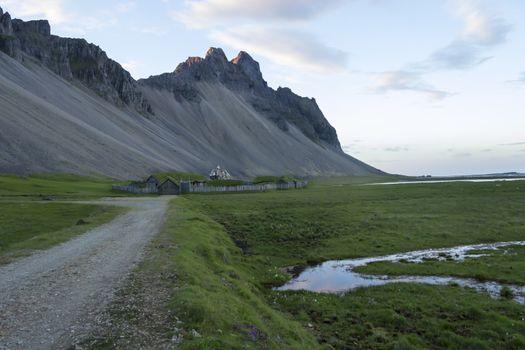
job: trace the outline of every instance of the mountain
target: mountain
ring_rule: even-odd
[[[139,177],[155,171],[178,170],[206,173],[219,163],[235,176],[242,177],[264,174],[324,175],[345,174],[362,175],[381,172],[342,152],[335,130],[326,119],[314,99],[300,97],[287,88],[271,89],[264,80],[258,64],[249,54],[242,52],[230,62],[220,48],[210,48],[204,58],[190,57],[172,72],[137,81],[118,63],[110,59],[102,49],[81,39],[64,38],[52,35],[48,21],[25,21],[14,19],[0,9],[0,163],[0,172],[22,174],[38,172],[68,172],[84,174],[102,174],[119,178]]]

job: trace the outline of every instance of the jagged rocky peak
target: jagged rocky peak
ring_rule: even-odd
[[[0,35],[10,36],[13,34],[12,21],[9,13],[7,11],[5,14],[0,6]]]
[[[147,85],[152,87],[166,89],[172,91],[177,99],[184,98],[199,102],[198,93],[192,83],[199,82],[221,83],[234,90],[249,90],[266,88],[267,84],[262,78],[262,74],[259,69],[259,64],[246,53],[240,53],[237,58],[229,62],[222,48],[213,47],[208,49],[204,58],[198,57],[190,57],[184,62],[179,64],[174,72],[153,76],[139,81],[140,84]]]
[[[212,47],[208,49],[204,58],[198,57],[190,57],[184,62],[178,65],[176,69],[173,73],[180,79],[187,81],[198,81],[221,82],[233,87],[236,85],[243,88],[248,87],[253,87],[256,85],[262,85],[266,86],[266,82],[263,80],[258,63],[249,55],[245,52],[240,52],[238,56],[229,62],[227,57],[221,48]],[[147,80],[155,80],[155,76]]]
[[[227,58],[223,50],[220,48],[210,47],[212,48],[209,48],[206,54],[205,59],[213,60],[226,61],[227,61]]]
[[[314,99],[298,96],[288,88],[273,89],[268,86],[262,75],[259,63],[252,58],[248,53],[242,51],[232,60],[228,61],[222,49],[212,47],[207,51],[205,58],[191,57],[179,65],[173,73],[167,73],[141,80],[141,84],[158,89],[164,89],[172,92],[175,99],[198,103],[202,100],[202,95],[199,89],[199,83],[204,82],[223,85],[246,99],[254,109],[276,124],[281,130],[288,132],[291,125],[298,128],[302,133],[313,141],[325,147],[342,152],[335,130],[325,118]]]
[[[242,51],[230,62],[239,67],[249,76],[251,80],[256,81],[263,81],[262,73],[261,72],[259,63],[252,58],[249,54],[244,51]]]
[[[175,70],[175,73],[180,73],[184,71],[193,65],[199,63],[204,59],[200,57],[188,57],[188,59],[184,62],[180,63]]]
[[[221,48],[217,48],[211,47],[207,52],[204,59],[201,63],[204,67],[203,67],[208,73],[212,73],[212,77],[213,76],[220,78],[224,74],[233,73],[231,69],[230,64],[224,52]]]

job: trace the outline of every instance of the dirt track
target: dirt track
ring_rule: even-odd
[[[110,199],[95,202],[131,207],[132,210],[110,222],[56,247],[43,251],[0,268],[0,349],[63,349],[69,347],[73,341],[88,333],[98,317],[112,298],[114,292],[125,279],[135,264],[141,259],[143,249],[148,242],[159,230],[163,222],[169,197],[154,198]]]

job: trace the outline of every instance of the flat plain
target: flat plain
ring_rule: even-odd
[[[292,267],[310,266],[328,260],[375,256],[418,250],[480,243],[525,240],[525,182],[449,183],[372,186],[368,183],[393,180],[385,177],[315,178],[306,189],[260,193],[202,194],[179,196],[171,201],[164,227],[148,246],[146,258],[136,268],[127,287],[118,292],[119,300],[108,307],[111,325],[85,342],[87,348],[126,348],[136,339],[147,339],[150,343],[189,349],[475,349],[521,349],[525,347],[525,306],[512,301],[507,294],[497,298],[455,285],[434,286],[410,283],[401,283],[360,289],[343,294],[324,294],[305,291],[275,291],[273,287],[281,285],[291,278]],[[525,248],[510,247],[507,252],[465,261],[426,261],[422,263],[376,263],[363,268],[367,273],[457,276],[519,284],[524,284],[523,267]],[[41,191],[46,195],[82,198],[123,194],[110,192],[107,182],[92,190],[80,191],[74,185],[59,193]],[[42,201],[37,192],[31,191],[30,199]],[[9,201],[21,200],[10,192]],[[147,309],[153,307],[154,315]]]

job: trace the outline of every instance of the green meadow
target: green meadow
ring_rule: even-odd
[[[83,177],[72,175],[38,175],[29,177],[9,176],[0,176],[0,264],[7,263],[18,257],[30,254],[36,250],[42,250],[63,242],[111,220],[126,210],[111,206],[105,206],[75,203],[61,203],[60,201],[86,200],[109,196],[122,196],[123,194],[111,190],[111,185],[114,180],[106,178],[90,177]]]
[[[92,177],[62,174],[47,174],[43,175],[21,176],[0,175],[0,201],[27,200],[56,200],[54,199],[69,200],[90,199],[111,196],[122,196],[126,193],[111,190],[111,186],[117,180],[103,177]]]
[[[258,193],[200,194],[180,196],[172,201],[163,230],[152,242],[149,256],[137,267],[136,274],[158,276],[158,284],[171,295],[165,312],[178,317],[162,336],[183,338],[182,349],[525,349],[525,306],[516,303],[506,294],[497,299],[457,285],[435,286],[416,284],[394,284],[357,290],[343,294],[323,294],[304,291],[279,292],[272,290],[292,277],[284,271],[286,267],[312,265],[326,260],[373,256],[422,249],[501,241],[525,240],[525,182],[451,183],[380,186],[371,183],[400,179],[395,177],[345,177],[314,179],[306,189]],[[44,249],[110,220],[123,211],[110,207],[64,202],[125,195],[111,190],[111,179],[62,175],[24,177],[0,176],[0,264],[38,249]],[[461,262],[432,260],[421,263],[375,263],[360,269],[369,273],[400,275],[450,275],[520,284],[525,283],[525,247],[511,247],[487,256]],[[140,310],[120,310],[114,313],[115,321],[127,324],[138,322]],[[111,336],[95,343],[94,348],[111,348]]]
[[[437,276],[442,275],[474,278],[481,281],[498,281],[503,283],[516,284],[525,284],[525,246],[510,246],[510,247],[494,251],[490,250],[486,251],[474,252],[486,254],[486,256],[475,258],[469,258],[460,263],[449,261],[427,260],[421,263],[415,263],[401,262],[395,263],[381,262],[373,263],[367,266],[356,268],[355,271],[371,274],[404,275],[416,275],[423,276],[428,275]]]
[[[73,237],[109,221],[125,211],[118,207],[68,203],[22,202],[18,201],[13,203],[0,202],[0,264],[9,262],[15,258],[29,254],[36,250],[46,249],[56,244],[61,243]]]
[[[404,251],[478,243],[525,239],[525,182],[416,184],[388,186],[366,185],[377,178],[335,178],[314,180],[306,190],[276,191],[263,193],[190,195],[173,200],[166,226],[160,236],[163,242],[157,256],[141,267],[143,272],[151,273],[167,267],[178,276],[171,284],[174,294],[169,309],[183,321],[184,349],[521,349],[525,348],[525,307],[506,298],[494,299],[470,289],[456,286],[431,286],[416,284],[398,284],[362,289],[340,295],[298,291],[277,292],[270,288],[289,280],[282,267],[310,264],[326,260],[380,255]],[[511,248],[516,255],[487,257],[462,263],[434,262],[396,266],[399,274],[422,273],[466,276],[523,283],[522,248]],[[379,272],[395,271],[393,266],[374,265],[366,268]]]

